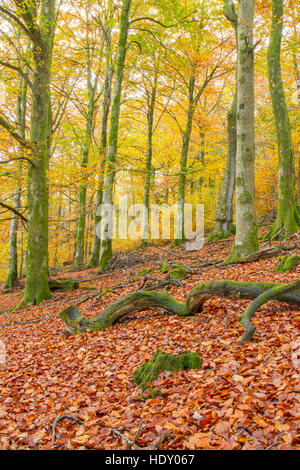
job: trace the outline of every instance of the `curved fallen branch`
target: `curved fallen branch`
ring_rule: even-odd
[[[56,428],[59,422],[60,422],[66,419],[74,421],[78,424],[81,425],[85,423],[80,419],[72,415],[63,415],[55,418],[55,419],[52,426],[52,441],[55,442],[57,438],[56,432]]]
[[[263,306],[264,304],[273,299],[277,299],[281,296],[300,289],[300,279],[294,282],[286,285],[277,285],[266,291],[260,295],[253,301],[251,303],[240,318],[241,324],[246,330],[240,342],[243,343],[243,342],[250,341],[253,337],[256,327],[250,323],[252,317],[259,307]]]
[[[103,330],[111,326],[122,318],[130,314],[148,310],[163,309],[169,313],[183,317],[194,315],[201,312],[204,302],[212,298],[223,298],[233,300],[250,299],[254,299],[273,288],[277,288],[276,300],[300,306],[300,292],[292,292],[283,285],[271,283],[253,282],[221,281],[215,281],[197,285],[188,295],[185,303],[178,302],[173,296],[166,292],[150,292],[140,291],[129,294],[119,299],[111,304],[95,317],[90,319],[83,318],[76,306],[72,306],[62,311],[59,315],[65,324],[68,332],[72,334],[81,333],[88,331],[96,331]],[[247,329],[248,325],[244,320],[240,322]]]

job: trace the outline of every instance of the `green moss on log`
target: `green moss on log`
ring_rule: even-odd
[[[168,273],[169,269],[168,265],[166,263],[162,263],[161,272],[163,274],[164,274]]]
[[[65,292],[71,292],[79,288],[79,284],[77,281],[69,280],[59,281],[51,279],[50,281],[49,279],[49,286],[50,290],[57,290]]]
[[[177,264],[178,265],[174,265],[172,270],[168,272],[168,278],[171,279],[176,280],[181,279],[185,277],[187,273],[186,269],[183,265]]]
[[[67,326],[68,330],[74,334],[89,331],[98,331],[103,330],[111,326],[124,317],[130,314],[143,311],[161,309],[175,315],[183,317],[194,315],[201,312],[204,303],[211,298],[222,298],[234,300],[250,299],[254,299],[262,294],[266,291],[272,288],[281,286],[281,284],[256,282],[218,281],[213,281],[198,285],[188,295],[185,303],[178,302],[173,296],[166,292],[160,292],[140,291],[132,293],[115,301],[94,318],[88,319],[81,317],[78,310],[74,318],[74,311],[67,309],[60,313],[61,318]],[[276,300],[289,303],[300,306],[300,291],[291,292],[279,291]]]
[[[300,264],[300,256],[296,255],[289,256],[287,255],[281,258],[278,266],[275,270],[277,272],[284,273],[290,271],[291,271],[297,266]]]
[[[150,361],[147,362],[141,366],[134,372],[133,377],[135,383],[144,390],[157,379],[158,373],[162,370],[171,371],[191,369],[200,369],[202,366],[202,358],[195,352],[185,351],[184,353],[176,355],[169,354],[158,351],[155,352]]]

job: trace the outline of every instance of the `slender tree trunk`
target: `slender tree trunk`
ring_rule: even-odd
[[[18,217],[13,214],[11,221],[9,240],[9,264],[7,281],[5,287],[9,289],[13,287],[18,277],[18,248],[17,244],[18,232]],[[18,132],[25,139],[26,115],[27,87],[27,85],[23,78],[20,78],[19,84],[17,102],[17,114]],[[20,207],[21,203],[22,175],[22,160],[19,166],[19,181],[15,190],[13,206],[16,210]],[[23,149],[20,145],[19,151],[22,156],[23,153]]]
[[[87,183],[84,178],[79,188],[78,205],[78,215],[76,231],[75,252],[74,263],[75,267],[81,267],[84,263],[85,230],[86,222],[86,210],[87,188]],[[86,119],[85,141],[83,149],[81,167],[84,172],[88,165],[89,156],[92,140],[94,124],[95,108],[95,95],[96,87],[92,82],[92,74],[90,58],[88,58],[88,76],[87,80],[88,88],[88,111]],[[89,48],[89,43],[86,47]]]
[[[37,38],[33,45],[34,74],[33,78],[32,97],[31,120],[30,141],[36,146],[32,156],[33,165],[28,165],[28,246],[26,269],[26,282],[23,303],[26,305],[39,303],[51,297],[48,281],[48,202],[47,179],[46,173],[49,156],[48,138],[49,133],[50,76],[53,38],[55,27],[55,0],[42,0],[39,21],[39,25],[35,25],[35,20],[28,20],[30,28],[34,29],[34,34]]]
[[[233,218],[233,198],[235,189],[236,169],[237,135],[236,123],[237,107],[237,83],[232,106],[227,117],[228,152],[227,157],[226,166],[216,208],[215,227],[211,234],[209,235],[208,240],[211,241],[222,239],[234,233]],[[236,40],[236,44],[238,43],[237,30],[237,16],[235,8],[231,0],[224,0],[224,14],[229,21],[230,21],[235,32]]]
[[[187,166],[188,154],[194,114],[195,106],[194,100],[195,78],[196,77],[192,76],[189,83],[189,105],[187,115],[187,122],[185,131],[183,137],[183,142],[181,156],[180,169],[180,173],[178,187],[177,221],[177,230],[175,242],[174,244],[178,246],[183,242],[185,238],[184,231],[184,211],[186,188]]]
[[[147,144],[146,170],[146,174],[144,190],[144,215],[142,233],[142,246],[144,247],[148,246],[149,238],[149,219],[150,201],[150,197],[151,181],[152,173],[153,139],[153,131],[154,115],[156,99],[157,89],[157,74],[155,71],[154,84],[149,97],[148,93],[148,102],[147,121],[148,125]]]
[[[255,4],[255,0],[239,0],[238,9],[238,57],[237,80],[238,93],[237,102],[237,146],[236,169],[236,239],[230,257],[231,260],[237,260],[242,259],[258,250],[258,232],[256,222],[255,199],[255,138],[254,115],[254,60],[253,37],[253,25]]]
[[[101,231],[100,227],[101,213],[100,209],[101,207],[103,196],[103,184],[105,167],[107,144],[107,133],[109,112],[111,103],[111,96],[113,73],[113,69],[110,63],[111,59],[109,49],[107,56],[104,89],[101,129],[101,137],[99,157],[100,157],[100,165],[98,179],[98,187],[96,197],[96,207],[94,223],[94,234],[92,254],[89,267],[93,267],[97,266],[99,262],[100,246],[100,237]]]
[[[269,83],[277,134],[279,162],[278,204],[277,215],[277,219],[269,236],[273,236],[277,234],[281,237],[295,234],[298,230],[300,219],[297,210],[294,194],[294,183],[293,160],[292,144],[290,124],[282,79],[281,66],[281,48],[283,24],[284,6],[283,0],[272,0],[272,22],[270,40],[268,52],[268,61]]]
[[[300,72],[298,63],[297,59],[297,55],[295,51],[293,53],[293,61],[295,73],[296,81],[296,89],[298,105],[299,111],[298,116],[298,120],[299,122],[300,114]],[[298,179],[297,199],[297,206],[300,206],[300,142],[298,142],[298,174],[297,181]]]
[[[219,240],[233,234],[234,233],[233,216],[233,199],[235,187],[236,169],[237,134],[236,133],[236,117],[237,95],[235,94],[231,109],[228,114],[227,121],[228,145],[228,151],[226,165],[221,188],[218,199],[216,208],[215,227],[211,234],[208,237],[209,241],[214,241]]]
[[[107,155],[103,189],[103,204],[108,205],[113,209],[113,188],[115,172],[115,165],[118,141],[119,122],[121,105],[121,95],[124,72],[128,33],[129,29],[129,16],[131,4],[131,0],[123,0],[120,22],[120,35],[118,44],[118,48],[115,79],[112,104],[108,150]],[[112,256],[112,237],[110,231],[110,226],[112,222],[109,217],[101,222],[101,243],[99,261],[99,271],[105,270]]]

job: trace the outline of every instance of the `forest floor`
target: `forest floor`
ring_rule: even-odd
[[[202,313],[193,317],[181,318],[158,311],[137,313],[104,331],[72,336],[64,335],[64,326],[58,315],[61,310],[94,292],[82,289],[86,285],[102,290],[115,287],[114,291],[102,297],[92,297],[78,307],[85,316],[93,317],[109,304],[123,295],[137,290],[143,279],[142,270],[156,268],[152,275],[162,277],[160,266],[162,262],[181,262],[195,270],[182,280],[182,287],[171,286],[169,292],[179,300],[183,300],[191,288],[202,282],[222,279],[248,281],[290,282],[300,277],[300,265],[294,271],[283,274],[273,272],[279,261],[274,258],[232,266],[225,269],[210,268],[196,269],[203,261],[226,258],[231,246],[230,239],[217,244],[207,245],[197,253],[176,249],[151,247],[143,252],[140,265],[120,268],[91,280],[96,274],[96,270],[62,273],[57,276],[81,280],[80,288],[70,293],[56,292],[51,299],[38,306],[0,315],[0,338],[5,344],[6,360],[0,367],[0,449],[129,449],[125,440],[111,430],[116,428],[132,440],[141,425],[141,431],[136,443],[141,447],[148,446],[165,431],[170,434],[169,439],[159,448],[176,450],[189,449],[300,449],[300,327],[300,309],[284,303],[270,302],[256,313],[253,322],[257,327],[254,340],[239,346],[239,340],[243,331],[238,318],[249,302],[216,299],[206,302]],[[155,387],[163,394],[144,400],[132,379],[133,371],[150,358],[156,350],[177,354],[186,350],[195,351],[203,358],[203,369],[159,374]],[[20,289],[0,296],[0,311],[17,305],[21,299]],[[71,415],[82,420],[82,425],[70,420],[61,421],[57,426],[55,440],[52,427],[55,418],[62,415]],[[21,324],[29,320],[45,318],[49,318],[38,323]],[[7,324],[9,319],[19,323]]]

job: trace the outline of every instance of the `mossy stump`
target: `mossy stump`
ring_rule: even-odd
[[[160,351],[156,351],[150,360],[141,366],[134,372],[133,377],[134,382],[141,388],[144,390],[157,379],[158,373],[162,370],[171,371],[191,369],[200,369],[202,365],[202,360],[198,353],[187,351],[181,354],[175,355],[164,353]]]
[[[69,280],[58,281],[53,279],[50,279],[49,282],[49,287],[51,291],[55,291],[56,290],[66,292],[71,292],[79,288],[79,284],[77,281]]]
[[[169,271],[168,276],[169,279],[178,280],[183,278],[186,276],[187,272],[186,268],[182,265],[179,264],[175,265],[174,265],[172,270]]]
[[[297,266],[300,264],[300,256],[296,255],[292,255],[292,256],[287,255],[281,258],[278,266],[275,270],[277,272],[284,273],[290,271],[291,271]]]

